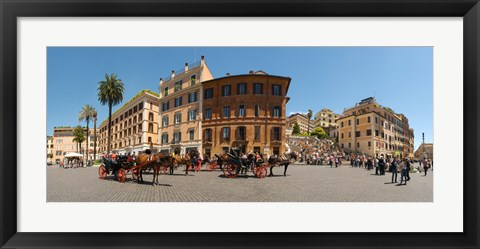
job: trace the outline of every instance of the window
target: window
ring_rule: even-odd
[[[174,132],[174,144],[177,144],[181,142],[181,132]]]
[[[191,92],[193,93],[189,93],[188,96],[188,103],[192,103],[197,101],[197,92]]]
[[[123,113],[120,117],[120,121],[124,120],[123,119]]]
[[[194,139],[194,131],[195,130],[191,129],[188,131],[189,141],[193,141]]]
[[[143,102],[139,103],[138,109],[141,110],[143,109]]]
[[[357,143],[357,148],[361,147],[360,146],[360,143],[358,141]]]
[[[341,139],[345,138],[344,137],[344,133],[341,133]]]
[[[348,120],[348,126],[351,126],[351,120]]]
[[[205,119],[211,119],[212,117],[212,109],[210,108],[206,108],[205,111]]]
[[[230,139],[230,128],[226,127],[225,126],[222,130],[222,139],[225,141],[229,141]]]
[[[255,133],[254,136],[254,141],[260,141],[260,133],[261,129],[260,128],[262,127],[258,126],[255,126],[254,129]]]
[[[138,117],[139,117],[138,120],[141,121],[143,120],[143,115],[141,112]]]
[[[376,116],[375,118],[375,122],[377,125],[378,121],[378,118]]]
[[[224,106],[223,109],[223,117],[227,117],[226,118],[230,117],[230,107],[228,106]]]
[[[208,99],[213,98],[213,88],[207,88],[209,89],[205,89],[204,92],[204,99]]]
[[[130,109],[129,112],[129,116],[133,115],[132,114],[132,109]],[[118,123],[118,118],[117,121]]]
[[[344,144],[342,142],[341,146],[342,150],[344,148]]]
[[[371,136],[372,135],[372,131],[373,130],[369,129],[367,131],[367,136]]]
[[[152,141],[152,139],[149,135],[148,139],[148,143],[151,143]],[[121,147],[121,144],[120,145]]]
[[[174,120],[174,124],[177,124],[181,123],[181,113],[175,113]]]
[[[174,83],[176,84],[175,85],[174,92],[180,91],[182,88],[182,81],[178,81]]]
[[[377,130],[375,130],[375,136],[379,136],[379,131]]]
[[[162,136],[162,144],[167,144],[168,142],[168,133],[163,133]]]
[[[348,148],[351,148],[351,143],[349,143],[348,146]]]
[[[162,119],[162,126],[164,127],[168,126],[169,121],[168,116],[164,116]]]
[[[241,140],[246,140],[246,127],[242,126],[241,126],[239,127],[238,128],[238,139]]]
[[[348,136],[350,139],[351,135],[351,132],[349,130],[349,134],[348,132],[349,135]]]
[[[356,137],[360,137],[360,131],[356,131],[355,134]]]
[[[196,112],[198,112],[194,109],[195,110],[189,110],[188,115],[188,121],[192,121],[196,119]]]
[[[370,123],[371,122],[371,118],[369,117],[367,117],[367,123]]]
[[[138,126],[138,132],[142,132],[142,126],[140,123]]]
[[[344,124],[342,120],[341,125],[341,127],[344,127]]]
[[[242,95],[247,93],[246,83],[240,83],[238,84],[237,85],[237,93],[238,95]]]
[[[205,141],[210,142],[212,142],[212,129],[206,129],[205,132]]]
[[[281,85],[277,84],[273,84],[272,87],[272,95],[275,96],[281,96]]]
[[[280,139],[280,129],[281,131],[280,127],[273,127],[273,139],[277,141],[281,140]]]
[[[194,74],[195,75],[191,75],[190,78],[190,86],[192,86],[196,84],[196,75]]]
[[[273,106],[273,117],[281,117],[281,110],[279,106],[275,106],[274,108]]]
[[[356,125],[359,125],[359,119],[357,117],[356,121]]]
[[[243,105],[239,105],[238,113],[238,117],[245,117],[245,106]]]
[[[134,126],[133,129],[133,134],[136,134],[136,126]]]
[[[263,94],[263,84],[261,83],[254,83],[253,86],[254,87],[253,91],[254,89],[253,93],[256,94]]]
[[[169,110],[169,101],[165,102],[163,102],[162,105],[162,111],[166,111]]]
[[[149,121],[154,121],[154,114],[150,112],[149,115]]]
[[[182,105],[182,97],[177,97],[179,98],[175,98],[174,103],[174,107],[178,107]]]
[[[132,119],[131,118],[128,120],[128,124],[129,126],[132,125]]]
[[[133,113],[136,113],[137,111],[137,106],[134,106],[133,111]]]
[[[230,96],[231,94],[231,85],[223,85],[222,88],[222,96]]]
[[[166,96],[168,96],[168,92],[169,88],[167,87],[165,87],[163,93],[164,98]]]
[[[255,117],[259,117],[260,115],[260,105],[256,104],[258,105],[255,105],[255,111],[254,109],[255,113]]]

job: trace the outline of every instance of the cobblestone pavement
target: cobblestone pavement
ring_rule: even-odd
[[[202,171],[185,177],[183,170],[177,169],[174,175],[159,175],[160,186],[151,186],[152,174],[144,175],[145,185],[134,182],[128,173],[126,183],[119,183],[110,176],[105,180],[98,179],[98,167],[71,169],[62,169],[57,166],[47,166],[47,202],[54,202],[429,202],[433,201],[433,171],[429,171],[426,177],[421,173],[411,174],[411,181],[406,185],[391,184],[391,172],[383,176],[376,176],[374,170],[368,171],[362,168],[353,168],[346,166],[335,168],[324,166],[290,165],[286,177],[283,176],[283,168],[275,168],[274,172],[277,176],[261,179],[254,177],[250,171],[247,177],[238,177],[233,179],[225,178],[221,171]],[[400,182],[400,172],[397,180]]]

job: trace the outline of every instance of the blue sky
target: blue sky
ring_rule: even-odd
[[[78,126],[78,114],[84,104],[89,104],[96,108],[99,116],[98,124],[108,117],[108,107],[100,104],[97,98],[97,90],[98,82],[103,80],[105,73],[116,73],[125,84],[124,103],[143,89],[148,89],[158,92],[159,77],[168,77],[171,71],[181,69],[185,62],[192,63],[203,55],[214,77],[222,77],[228,72],[232,74],[245,74],[251,69],[264,71],[270,74],[292,77],[288,95],[291,99],[287,105],[287,115],[294,112],[305,112],[311,108],[315,113],[325,107],[341,114],[344,108],[353,106],[362,99],[374,96],[381,105],[391,107],[395,112],[405,114],[415,132],[415,149],[420,145],[422,132],[425,132],[425,142],[433,142],[433,47],[196,47],[48,47],[47,55],[47,135],[53,135],[53,126]]]

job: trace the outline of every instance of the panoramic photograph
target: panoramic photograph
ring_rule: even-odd
[[[433,202],[434,155],[433,150],[433,47],[47,47],[47,120],[46,143],[47,202]]]

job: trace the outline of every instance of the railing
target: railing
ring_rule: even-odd
[[[190,70],[200,66],[201,65],[201,61],[197,61],[193,63],[188,65],[188,69],[190,72]],[[182,68],[174,71],[175,75],[175,77],[184,73],[185,73],[185,69],[184,67]],[[163,82],[165,83],[171,80],[172,78],[171,76],[167,76],[169,77],[162,78]]]

